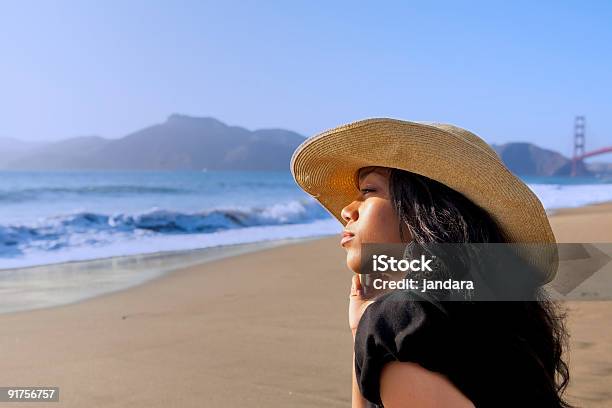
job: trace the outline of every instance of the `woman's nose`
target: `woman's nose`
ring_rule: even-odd
[[[348,222],[352,220],[356,221],[358,217],[357,204],[354,200],[352,203],[344,207],[341,211],[341,216],[344,220]]]

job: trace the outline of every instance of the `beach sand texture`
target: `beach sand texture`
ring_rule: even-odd
[[[351,338],[346,315],[351,274],[344,263],[344,251],[339,245],[339,236],[289,244],[182,269],[136,287],[69,305],[1,315],[0,356],[2,363],[0,386],[60,386],[60,403],[49,403],[51,407],[346,407],[350,406]],[[568,304],[571,336],[571,384],[568,391],[572,402],[585,407],[612,407],[612,302],[576,301]],[[562,211],[550,217],[558,242],[612,242],[612,204]],[[18,405],[41,407],[41,402]]]

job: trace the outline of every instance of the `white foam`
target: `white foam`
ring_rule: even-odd
[[[20,268],[24,267],[73,261],[87,260],[117,256],[154,253],[168,251],[198,249],[219,246],[292,238],[303,238],[339,234],[342,229],[338,221],[332,218],[304,224],[277,225],[271,226],[256,226],[202,234],[149,235],[141,236],[128,235],[116,236],[110,241],[101,236],[91,237],[82,236],[60,251],[51,251],[40,248],[27,249],[22,256],[2,259],[0,269]]]
[[[588,184],[572,185],[550,184],[530,184],[528,185],[541,201],[546,210],[551,210],[563,208],[571,208],[578,207],[590,204],[612,201],[612,184]]]

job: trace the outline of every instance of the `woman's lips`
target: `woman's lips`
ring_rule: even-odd
[[[354,238],[356,236],[352,233],[348,232],[344,231],[346,232],[343,232],[342,237],[340,243],[341,246],[344,246],[345,243],[348,242]]]

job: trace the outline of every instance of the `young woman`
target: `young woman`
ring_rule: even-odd
[[[309,139],[298,148],[292,157],[291,168],[296,181],[345,226],[341,243],[347,254],[347,266],[356,273],[360,272],[362,244],[367,243],[416,243],[422,245],[434,243],[554,243],[554,237],[542,206],[527,186],[510,173],[486,143],[471,133],[451,125],[415,123],[390,119],[371,119],[342,126]],[[566,336],[562,315],[540,287],[534,288],[533,301],[456,301],[439,303],[416,298],[409,291],[393,291],[367,301],[359,277],[355,274],[352,282],[349,310],[349,322],[354,342],[352,407],[570,407],[562,396],[569,379],[568,367],[562,359]],[[555,253],[534,268],[542,284],[553,279],[557,260]]]

